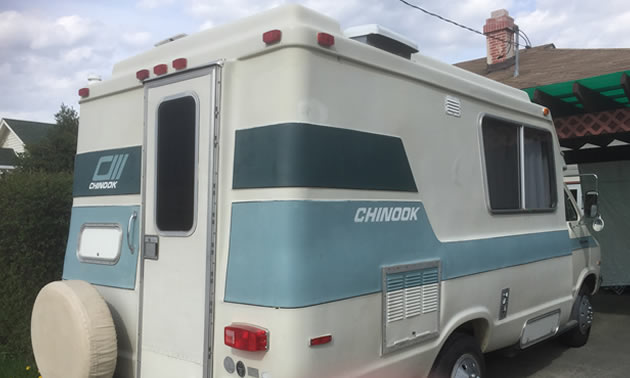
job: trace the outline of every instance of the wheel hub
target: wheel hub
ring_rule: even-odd
[[[451,378],[481,378],[481,373],[478,361],[470,354],[464,354],[457,360],[454,366],[451,374]]]
[[[580,330],[583,334],[586,333],[591,326],[593,321],[593,310],[588,297],[587,296],[583,296],[580,302],[579,308],[578,323]]]

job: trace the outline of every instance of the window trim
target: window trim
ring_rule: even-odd
[[[556,174],[556,151],[554,145],[554,137],[553,132],[546,128],[516,121],[511,119],[486,113],[481,113],[478,120],[478,130],[481,164],[481,171],[483,176],[483,189],[485,193],[486,207],[490,214],[511,214],[534,213],[555,213],[558,209],[558,184]],[[483,136],[483,123],[486,118],[492,119],[512,124],[519,127],[518,134],[518,154],[519,160],[518,164],[519,170],[519,200],[521,208],[517,209],[493,209],[491,205],[489,185]],[[549,181],[552,183],[552,206],[549,208],[525,208],[525,201],[524,158],[524,140],[525,128],[539,130],[548,133],[551,137],[551,153],[552,161],[550,174],[553,179]]]
[[[153,185],[154,189],[153,210],[153,225],[158,234],[162,236],[181,237],[188,237],[195,233],[197,227],[198,213],[199,161],[199,136],[200,114],[200,101],[198,95],[193,91],[186,91],[163,97],[155,106],[155,122],[153,139],[154,143],[153,166],[154,164]],[[157,223],[157,186],[158,166],[157,162],[158,158],[158,134],[159,110],[162,103],[184,97],[192,97],[195,103],[195,138],[194,167],[193,222],[191,228],[186,231],[174,231],[162,230]]]

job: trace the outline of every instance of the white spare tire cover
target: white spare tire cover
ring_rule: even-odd
[[[31,334],[33,350],[38,368],[43,378],[112,378],[115,369],[117,354],[117,339],[112,317],[107,304],[95,288],[86,281],[58,281],[47,284],[39,293],[34,304],[31,322]]]

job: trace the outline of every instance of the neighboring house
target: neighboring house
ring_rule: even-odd
[[[33,144],[38,142],[45,137],[54,124],[28,121],[4,118],[0,120],[0,172],[14,168],[17,155],[25,152],[27,145]]]
[[[492,13],[484,26],[484,33],[487,37],[487,56],[479,59],[457,63],[456,66],[525,91],[533,102],[543,105],[551,110],[560,144],[567,164],[577,164],[580,173],[596,173],[599,178],[600,204],[606,227],[597,237],[602,247],[602,274],[605,286],[630,285],[630,187],[630,48],[598,49],[564,49],[548,44],[525,49],[515,49],[515,35],[518,28],[506,10],[499,10]],[[592,189],[592,179],[584,176],[581,181],[584,189]]]

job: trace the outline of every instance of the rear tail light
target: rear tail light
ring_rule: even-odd
[[[268,332],[265,330],[254,326],[242,324],[233,324],[224,328],[224,339],[225,345],[236,349],[248,351],[264,351],[268,349]]]
[[[88,97],[89,95],[89,88],[82,88],[78,90],[78,95],[83,98]]]

